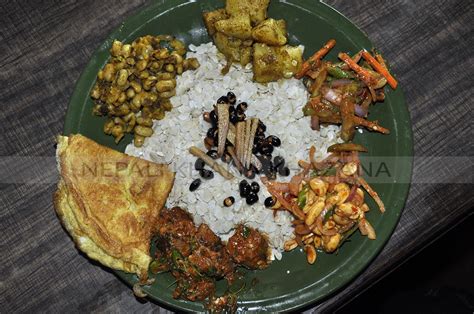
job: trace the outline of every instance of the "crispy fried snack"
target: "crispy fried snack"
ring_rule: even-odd
[[[73,135],[69,137],[63,136],[58,137],[57,157],[60,179],[54,198],[55,209],[62,223],[73,239],[77,247],[91,258],[111,268],[137,274],[143,282],[147,279],[148,267],[151,260],[149,250],[151,237],[159,215],[173,186],[174,174],[164,165],[157,164],[121,153],[101,145],[81,135]]]

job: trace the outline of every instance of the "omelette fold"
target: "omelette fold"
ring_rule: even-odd
[[[155,229],[158,217],[172,188],[175,174],[165,165],[158,164],[124,154],[99,144],[81,135],[58,136],[57,157],[60,179],[54,198],[55,209],[64,227],[71,235],[77,247],[91,258],[111,268],[137,274],[142,282],[147,279],[148,267],[152,259],[149,251],[151,238]]]

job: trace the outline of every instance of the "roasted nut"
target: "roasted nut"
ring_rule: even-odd
[[[103,72],[103,76],[104,80],[109,81],[109,82],[113,81],[114,76],[115,74],[115,70],[113,64],[109,63],[105,65]]]
[[[113,128],[115,124],[113,120],[112,119],[108,119],[105,123],[103,129],[104,133],[109,135],[112,134],[112,128]]]
[[[94,114],[101,116],[107,115],[111,118],[104,125],[104,132],[115,137],[117,143],[126,133],[135,132],[134,142],[137,147],[143,145],[144,137],[151,135],[153,131],[150,127],[154,124],[152,119],[164,119],[166,111],[170,111],[173,107],[169,98],[175,95],[176,81],[174,77],[189,68],[198,68],[199,62],[194,58],[187,60],[182,59],[186,52],[184,43],[168,35],[162,35],[154,36],[149,35],[138,38],[130,44],[124,44],[118,40],[113,41],[110,50],[110,59],[97,74],[97,81],[90,93],[91,98],[95,101],[92,110]],[[168,41],[170,48],[161,47],[161,41]],[[141,117],[137,120],[135,114],[141,111]]]
[[[181,75],[183,73],[184,69],[182,64],[178,64],[176,67],[176,74]]]
[[[361,211],[357,206],[351,203],[344,203],[340,205],[339,205],[337,209],[336,210],[336,214],[340,216],[346,217],[351,219],[355,219],[359,218]]]
[[[312,232],[310,235],[309,233],[306,237],[302,237],[305,239],[302,239],[304,244],[312,244],[313,242],[314,235]]]
[[[130,82],[130,85],[137,94],[141,92],[142,90],[141,84],[135,81],[131,81],[133,82]]]
[[[310,245],[305,245],[305,247],[304,247],[307,257],[307,262],[310,264],[314,264],[316,260],[317,256],[316,250],[314,246]]]
[[[324,251],[328,253],[334,252],[338,247],[341,239],[341,234],[337,233],[335,235],[331,236],[324,236],[322,237],[323,247]]]
[[[124,129],[123,125],[119,124],[115,124],[112,128],[111,131],[111,135],[115,137],[115,138],[119,138],[119,137],[123,136],[124,130]]]
[[[131,50],[131,46],[130,44],[126,44],[122,46],[121,54],[124,58],[128,58],[130,56]]]
[[[134,128],[135,135],[136,134],[145,137],[150,137],[153,133],[153,129],[149,128],[151,127],[146,127],[138,125]]]
[[[156,75],[157,79],[157,80],[161,81],[159,80],[170,80],[174,78],[175,76],[174,77],[173,73],[163,72],[161,72]]]
[[[111,47],[110,52],[112,56],[116,57],[120,55],[122,50],[122,42],[115,40],[114,40]]]
[[[348,225],[346,224],[350,223],[350,219],[347,218],[347,217],[336,215],[338,214],[336,214],[332,216],[335,222],[339,225]]]
[[[200,65],[197,59],[195,58],[189,58],[183,61],[183,66],[185,70],[194,70],[198,68],[199,68]]]
[[[135,92],[133,88],[129,88],[126,93],[128,99],[130,99],[134,97],[135,96]]]
[[[348,185],[345,183],[339,183],[334,186],[333,192],[335,192],[330,196],[326,199],[329,204],[335,205],[339,205],[345,202],[350,193],[350,189]]]
[[[117,80],[117,84],[120,86],[124,86],[127,82],[128,76],[128,71],[125,69],[121,69],[118,74]]]
[[[134,139],[134,144],[137,148],[138,147],[144,146],[143,145],[145,138],[145,137],[135,134]]]
[[[147,127],[149,127],[153,126],[153,122],[151,118],[149,117],[144,118],[146,117],[139,116],[141,117],[137,117],[136,121],[139,125]]]
[[[163,99],[160,103],[161,109],[162,107],[164,111],[171,111],[173,107],[171,101],[168,99]]]
[[[367,235],[368,238],[373,240],[376,239],[376,236],[374,228],[371,225],[365,218],[363,218],[359,220],[359,222],[358,226],[360,231],[362,235]]]
[[[159,92],[159,97],[163,99],[164,98],[170,98],[176,95],[176,90],[171,90],[169,91],[164,92],[160,93]]]
[[[319,201],[320,200],[317,201],[309,207],[305,220],[305,224],[309,226],[310,226],[315,222],[317,217],[319,216],[325,205],[324,201]]]
[[[370,209],[366,203],[365,203],[359,208],[364,212],[368,212]]]
[[[126,93],[122,92],[121,94],[120,92],[120,95],[117,101],[117,102],[121,104],[124,103],[127,99]]]
[[[297,247],[298,245],[297,241],[294,239],[293,239],[286,241],[284,244],[284,250],[286,251],[290,251]]]
[[[342,169],[342,173],[347,176],[351,176],[355,174],[357,172],[358,168],[356,163],[354,162],[349,162],[344,165]]]
[[[100,89],[97,83],[96,85],[95,83],[94,87],[91,92],[91,97],[95,99],[99,99],[100,97]]]
[[[312,178],[309,183],[312,190],[315,194],[319,196],[323,196],[326,194],[328,186],[328,184],[319,178]]]
[[[314,246],[317,248],[321,248],[322,242],[322,240],[320,236],[314,236],[313,241]]]
[[[172,79],[168,80],[162,80],[157,82],[155,86],[157,91],[160,93],[169,91],[173,90],[176,86],[176,80]]]
[[[149,63],[145,60],[138,60],[140,61],[136,62],[135,68],[139,71],[140,71],[140,72],[145,70],[148,64]]]

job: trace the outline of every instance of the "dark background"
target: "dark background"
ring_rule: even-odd
[[[327,2],[349,18],[364,31],[389,61],[405,93],[413,127],[415,160],[411,188],[405,208],[395,232],[381,253],[362,274],[336,294],[307,310],[320,312],[349,311],[392,312],[472,312],[472,217],[429,248],[424,247],[471,215],[474,203],[473,182],[473,83],[474,57],[473,0],[437,0],[416,1],[402,0],[370,1],[327,0]],[[67,105],[75,84],[93,52],[124,19],[144,7],[149,2],[144,0],[97,1],[91,0],[39,1],[4,1],[0,1],[0,156],[54,156],[53,138],[61,132]],[[166,312],[153,302],[140,303],[132,295],[131,291],[110,272],[79,254],[55,217],[51,197],[56,185],[49,179],[57,174],[53,163],[25,169],[7,167],[2,157],[0,164],[0,230],[0,312]],[[8,183],[22,170],[35,180],[21,183]],[[425,160],[426,156],[453,157],[447,161]]]

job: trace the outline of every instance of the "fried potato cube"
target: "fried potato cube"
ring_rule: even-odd
[[[252,47],[242,47],[240,51],[241,59],[240,58],[240,63],[243,67],[244,66],[250,62],[251,62],[252,54]]]
[[[236,16],[246,14],[250,14],[250,18],[253,25],[256,25],[266,19],[268,6],[271,0],[227,0],[225,8],[228,14],[232,16]]]
[[[286,23],[283,19],[279,20],[275,20],[271,18],[268,18],[253,28],[252,33],[252,37],[255,41],[273,46],[281,46],[286,44],[287,40]]]
[[[216,33],[215,22],[222,20],[230,18],[225,9],[218,9],[213,11],[203,13],[203,19],[207,30],[209,35],[212,36]]]
[[[213,37],[215,44],[219,51],[225,55],[228,61],[235,62],[239,62],[243,67],[250,62],[252,57],[252,47],[248,45],[244,45],[244,42],[240,39],[228,36],[220,32],[216,32]]]
[[[250,21],[250,16],[247,14],[243,14],[227,19],[218,21],[214,24],[217,31],[222,33],[228,36],[235,37],[243,40],[248,39],[252,37],[252,29]]]
[[[224,54],[229,61],[240,61],[240,43],[241,41],[237,39],[237,40],[230,37],[222,33],[218,32],[216,32],[213,37],[216,46],[220,52]]]
[[[301,48],[287,45],[279,47],[271,46],[260,43],[255,43],[253,46],[253,62],[254,80],[257,82],[264,83],[277,80],[283,78],[290,78],[300,69],[303,61],[302,56],[303,52]]]

